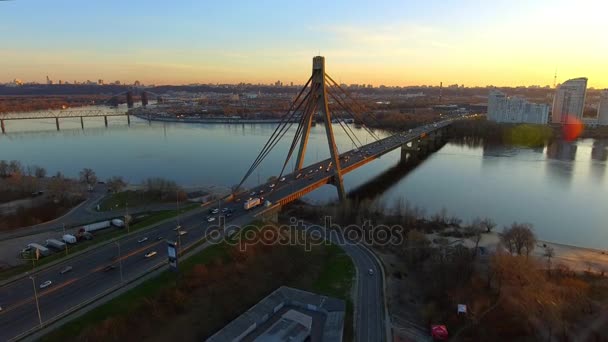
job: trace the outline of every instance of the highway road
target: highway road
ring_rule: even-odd
[[[119,239],[117,244],[106,244],[93,248],[88,252],[33,274],[33,281],[28,275],[0,288],[0,341],[9,340],[39,325],[34,295],[34,286],[38,294],[41,320],[45,322],[103,293],[116,288],[121,285],[121,268],[123,281],[136,278],[167,262],[167,249],[165,239],[177,241],[176,222],[169,222],[153,228],[138,232]],[[232,211],[212,215],[215,221],[209,222],[207,213],[200,209],[185,215],[180,219],[182,230],[188,232],[180,238],[184,250],[202,239],[217,222],[219,216],[225,216],[227,225],[236,219],[245,223],[266,209],[263,205],[246,212],[242,204],[251,196],[261,196],[272,203],[284,200],[294,193],[309,188],[311,184],[325,184],[332,177],[328,159],[307,167],[296,174],[292,173],[277,181],[272,187],[270,183],[263,184],[237,196],[224,206]],[[341,154],[342,169],[355,168],[417,137],[449,124],[449,120],[417,128],[364,146]],[[370,319],[369,323],[357,325],[358,335],[373,337],[367,340],[383,340],[372,338],[379,333],[382,319],[372,319],[383,312],[375,308],[381,284],[377,276],[368,278],[361,276],[359,289],[363,302],[359,313]],[[352,254],[358,268],[374,270],[379,274],[372,258],[355,247],[347,247],[347,253]],[[42,290],[39,285],[48,280],[53,283]],[[73,269],[64,275],[59,272],[69,265]],[[145,254],[152,251],[158,252],[154,257],[145,258]],[[104,272],[104,267],[113,266],[115,267]]]
[[[347,240],[336,231],[332,230],[328,235],[331,242],[339,246],[350,256],[357,271],[355,307],[355,341],[387,341],[386,331],[384,303],[383,282],[381,267],[368,249],[358,244]],[[316,229],[320,234],[324,234],[324,228],[316,225],[309,225],[305,227],[310,233]]]

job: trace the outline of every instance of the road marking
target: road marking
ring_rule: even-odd
[[[47,290],[38,293],[38,297],[39,299],[44,296],[59,290],[75,282],[81,278],[72,278],[62,283]],[[19,307],[30,303],[35,300],[34,296],[25,299],[17,303],[12,305],[6,309],[0,312],[0,314],[5,314]]]

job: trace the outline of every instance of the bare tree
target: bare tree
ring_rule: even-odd
[[[114,176],[110,178],[109,178],[107,182],[108,189],[112,192],[115,193],[119,192],[125,188],[127,184],[123,179],[122,177],[118,176]]]
[[[492,230],[496,225],[496,223],[490,218],[485,218],[479,222],[482,224],[480,225],[484,227],[487,233],[490,233]]]
[[[16,160],[11,160],[8,165],[8,174],[9,176],[16,175],[21,175],[25,172],[23,172],[23,168],[20,162]]]
[[[478,219],[473,221],[473,223],[469,226],[465,228],[465,231],[469,237],[475,244],[475,248],[473,253],[473,257],[474,259],[477,255],[477,254],[479,243],[482,237],[482,234],[483,230],[480,225],[480,221]]]
[[[532,250],[533,250],[536,243],[536,237],[533,232],[531,224],[514,222],[510,228],[504,228],[501,236],[501,240],[511,253],[516,253],[521,256],[523,252],[527,257]]]
[[[8,163],[4,160],[0,160],[0,177],[4,178],[8,176]]]
[[[97,178],[95,172],[90,168],[84,168],[80,173],[80,182],[91,186],[93,185],[97,182]]]
[[[58,201],[62,201],[66,198],[68,193],[70,189],[69,183],[59,171],[51,180],[48,187],[50,195],[54,197]]]

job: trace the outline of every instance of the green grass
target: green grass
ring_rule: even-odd
[[[330,253],[322,273],[313,285],[314,292],[338,298],[345,299],[350,298],[351,285],[355,272],[354,266],[349,256],[341,249],[336,245],[333,244],[327,247]]]
[[[81,241],[75,246],[69,247],[68,251],[70,254],[81,251],[98,244],[121,236],[127,234],[127,229],[121,229],[117,230],[113,230],[103,233],[97,234],[93,240],[87,240]],[[129,232],[140,230],[167,219],[177,216],[176,211],[161,211],[152,214],[136,224],[129,226]],[[28,271],[32,271],[32,266],[31,261],[25,264],[9,268],[0,272],[0,280],[8,279],[9,278]],[[37,268],[49,263],[66,257],[65,252],[57,252],[35,262],[35,267]],[[190,210],[197,208],[198,204],[192,204],[180,209],[180,213],[184,213]]]
[[[131,207],[143,206],[154,203],[162,203],[158,199],[154,198],[142,191],[127,190],[122,192],[110,194],[110,195],[105,197],[99,204],[100,208],[100,211],[119,210],[124,210],[126,206]]]
[[[313,285],[313,292],[341,299],[346,302],[346,308],[344,324],[344,341],[354,340],[354,334],[353,317],[354,313],[353,304],[351,297],[351,292],[353,281],[355,274],[355,268],[351,258],[338,246],[333,244],[327,247],[330,253],[328,257],[324,268],[319,277]]]

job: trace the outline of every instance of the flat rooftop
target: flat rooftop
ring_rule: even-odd
[[[281,342],[286,341],[297,342],[301,341],[322,342],[337,342],[342,341],[344,317],[346,307],[344,301],[335,298],[324,296],[301,290],[282,286],[273,292],[227,325],[208,339],[209,342],[230,341],[256,342],[261,341]]]

